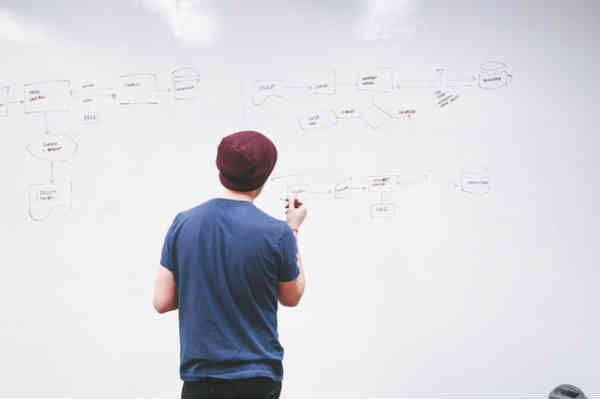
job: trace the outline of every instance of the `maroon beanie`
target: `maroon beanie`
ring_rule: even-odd
[[[219,176],[221,183],[227,188],[236,191],[250,191],[259,187],[265,183],[274,168],[277,158],[277,151],[275,145],[267,137],[260,133],[255,131],[240,131],[223,138],[218,147],[216,163],[217,167],[220,171]]]

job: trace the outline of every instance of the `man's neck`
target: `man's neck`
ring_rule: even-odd
[[[253,202],[254,198],[253,196],[246,193],[242,192],[233,191],[228,189],[224,189],[221,194],[221,198],[244,201]]]

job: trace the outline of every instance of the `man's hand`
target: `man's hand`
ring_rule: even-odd
[[[307,210],[306,206],[298,201],[294,195],[289,195],[287,200],[288,204],[286,207],[287,222],[289,226],[293,229],[298,229],[303,222],[307,214]]]

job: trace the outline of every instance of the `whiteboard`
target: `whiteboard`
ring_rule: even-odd
[[[177,312],[158,316],[150,304],[163,236],[176,213],[216,196],[220,189],[215,162],[217,144],[225,134],[253,128],[268,135],[279,148],[279,161],[256,205],[275,217],[284,218],[281,196],[294,191],[307,203],[309,214],[298,239],[308,283],[299,307],[279,309],[279,337],[285,349],[282,397],[430,397],[545,397],[559,383],[577,384],[589,397],[600,394],[598,292],[599,160],[596,109],[599,12],[593,1],[559,2],[324,1],[320,3],[260,1],[244,7],[233,1],[109,1],[91,4],[64,0],[54,9],[8,0],[0,6],[0,117],[2,202],[0,236],[3,254],[0,397],[172,397],[180,393]]]

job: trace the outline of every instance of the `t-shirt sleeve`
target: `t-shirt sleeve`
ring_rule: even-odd
[[[297,262],[297,244],[296,239],[291,229],[286,225],[285,227],[279,243],[281,254],[281,259],[282,261],[279,267],[278,274],[278,280],[282,282],[293,281],[300,273]]]
[[[177,267],[177,263],[175,247],[176,234],[179,224],[179,216],[178,214],[172,223],[166,235],[162,249],[161,260],[160,264],[173,272]]]

